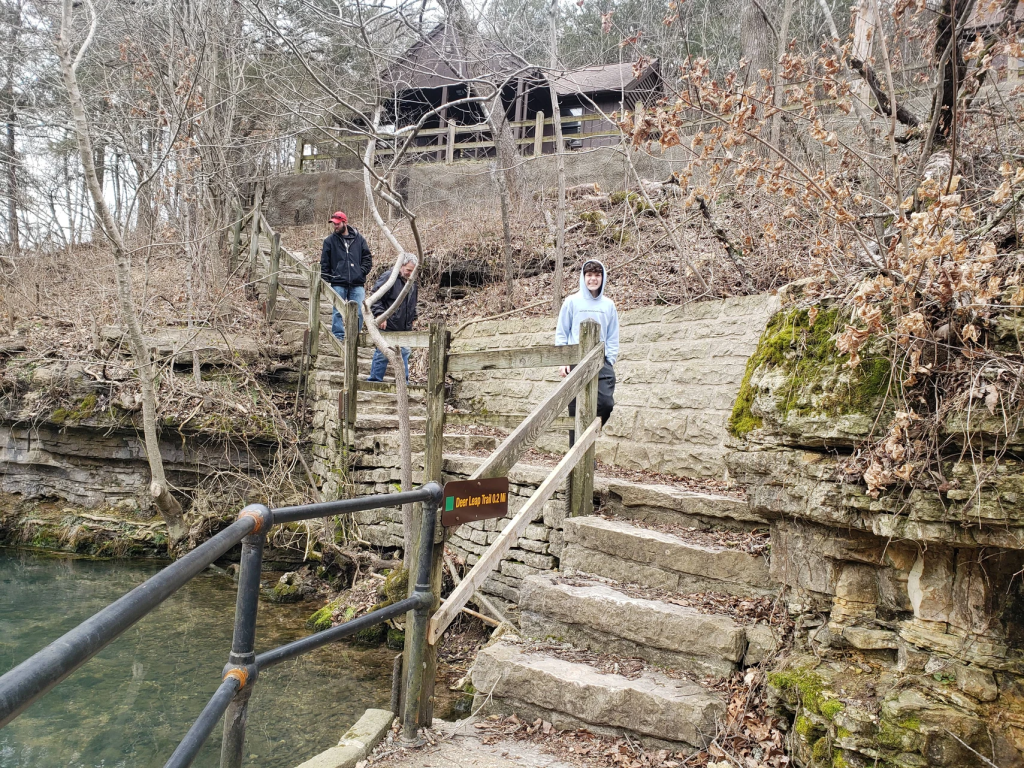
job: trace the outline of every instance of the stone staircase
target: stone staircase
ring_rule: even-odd
[[[584,727],[598,733],[627,734],[650,746],[687,752],[705,746],[726,714],[727,698],[718,682],[764,660],[780,642],[770,626],[743,618],[735,604],[774,596],[767,554],[753,554],[743,544],[769,527],[767,521],[750,512],[745,500],[660,485],[599,477],[595,479],[597,515],[566,519],[564,490],[550,501],[482,588],[520,625],[521,639],[507,635],[480,652],[472,672],[476,707],[483,713],[515,713],[522,719],[542,718],[558,728]],[[338,446],[338,407],[343,365],[325,333],[312,377],[314,388],[314,472],[324,479],[324,498],[390,492],[399,480],[398,440],[394,393],[360,391],[352,450],[345,452]],[[444,439],[444,479],[467,477],[501,438],[449,428]],[[282,274],[280,283],[300,301],[280,292],[275,324],[287,343],[300,344],[306,327],[308,287],[303,276]],[[472,566],[507,523],[507,518],[465,525],[450,536],[451,551]],[[362,538],[377,547],[402,546],[401,511],[380,510],[354,516]],[[510,517],[516,513],[550,469],[520,464],[510,472]],[[422,482],[425,416],[424,391],[410,390],[414,483]],[[359,349],[359,376],[366,379],[373,350]],[[320,309],[326,323],[331,307],[325,296]]]
[[[733,532],[737,541],[744,541],[754,524],[741,501],[630,482],[627,494],[604,493],[604,515],[566,519],[559,572],[531,575],[521,582],[519,604],[522,639],[503,639],[479,652],[472,674],[476,707],[533,721],[537,716],[559,728],[582,727],[598,733],[628,734],[651,746],[686,751],[704,747],[726,712],[727,700],[714,683],[761,661],[777,644],[769,625],[745,623],[728,610],[712,611],[702,605],[704,593],[714,593],[718,602],[772,597],[767,558],[736,548],[708,544],[701,531]],[[646,503],[627,505],[626,500]]]

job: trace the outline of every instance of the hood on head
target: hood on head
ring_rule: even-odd
[[[583,268],[586,263],[594,262],[601,266],[602,274],[602,283],[596,298],[602,298],[607,282],[607,272],[605,267],[599,259],[587,258],[581,266],[580,270],[579,285],[581,293],[587,296],[591,296],[590,292],[585,283]]]

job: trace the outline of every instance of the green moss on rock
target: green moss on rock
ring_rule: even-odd
[[[799,668],[795,668],[777,672],[768,673],[768,682],[781,693],[786,695],[816,715],[821,713],[821,704],[825,701],[820,697],[826,685],[820,675],[810,670]]]
[[[397,568],[390,571],[387,576],[384,583],[384,595],[386,596],[388,605],[404,599],[408,596],[408,591],[409,577],[408,570],[404,568]]]
[[[845,705],[837,699],[829,699],[821,702],[820,707],[820,711],[823,716],[830,720],[834,720],[837,715],[845,709]]]
[[[823,736],[814,743],[812,749],[812,757],[816,762],[823,763],[831,758],[831,746],[827,737]]]
[[[340,609],[343,603],[343,598],[339,597],[332,601],[313,613],[306,621],[306,627],[316,632],[322,631],[330,628],[333,623],[333,614]]]
[[[813,326],[808,309],[796,309],[777,313],[768,324],[753,355],[748,362],[729,422],[729,432],[738,438],[763,425],[762,416],[754,412],[755,399],[764,390],[753,381],[766,373],[781,374],[784,383],[773,387],[776,417],[783,420],[792,410],[801,415],[823,414],[829,416],[869,412],[877,407],[879,400],[890,388],[892,366],[885,349],[864,347],[860,366],[850,372],[845,366],[849,358],[838,350],[835,341],[845,325],[845,316],[836,308],[818,309]]]
[[[387,647],[392,650],[400,650],[404,648],[405,636],[404,631],[393,628],[389,628],[386,635],[387,641]]]

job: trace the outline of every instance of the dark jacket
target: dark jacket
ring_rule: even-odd
[[[418,284],[414,283],[402,304],[387,320],[386,331],[407,331],[411,330],[413,322],[417,317]],[[375,317],[381,315],[394,304],[405,285],[405,281],[400,274],[395,282],[386,294],[371,307]],[[382,287],[390,276],[390,272],[385,272],[378,279],[373,288],[373,294]]]
[[[363,286],[372,267],[372,258],[370,250],[363,236],[350,225],[346,237],[334,232],[324,240],[321,258],[321,274],[324,280],[333,285],[352,286]]]

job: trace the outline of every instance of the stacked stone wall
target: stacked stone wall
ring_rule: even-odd
[[[726,473],[726,427],[747,363],[776,304],[776,298],[762,295],[694,303],[679,307],[652,307],[620,312],[620,354],[616,366],[616,407],[597,446],[598,460],[617,466],[688,476],[723,477]],[[560,376],[555,368],[495,370],[451,374],[456,381],[455,396],[461,406],[477,411],[525,415],[557,385]],[[553,344],[555,322],[550,318],[486,320],[469,326],[452,341],[452,353]],[[551,432],[540,439],[539,447],[562,453],[566,448],[566,434]]]
[[[518,604],[520,583],[525,577],[557,568],[563,545],[563,532],[567,495],[564,487],[547,502],[503,560],[500,567],[484,583],[482,591],[509,604]],[[545,477],[545,470],[537,467],[520,467],[509,471],[509,514],[504,518],[467,523],[452,531],[447,547],[470,567],[474,564],[528,500]],[[403,545],[401,511],[396,509],[358,513],[354,516],[361,538],[374,546],[399,548]],[[360,493],[386,493],[397,480],[397,469],[378,467],[365,469],[357,467],[349,475]],[[468,479],[476,467],[476,461],[460,457],[447,457],[444,462],[443,481]],[[423,476],[416,471],[413,482],[420,482]]]
[[[369,219],[361,168],[347,168],[327,172],[284,175],[270,182],[266,197],[268,222],[275,228],[325,222],[333,210],[344,209],[357,228]],[[433,162],[410,163],[396,170],[394,185],[402,192],[407,204],[421,216],[447,216],[451,210],[474,206],[491,211],[497,210],[499,201],[491,173],[492,160],[460,161],[449,165]],[[602,190],[613,191],[635,186],[636,177],[627,159],[618,148],[606,147],[583,153],[563,155],[567,184],[597,183]],[[633,152],[632,163],[642,178],[667,179],[688,161],[687,153],[676,150],[670,150],[656,156],[643,152]],[[555,156],[545,155],[538,158],[524,157],[521,166],[527,189],[551,189],[558,183]]]

